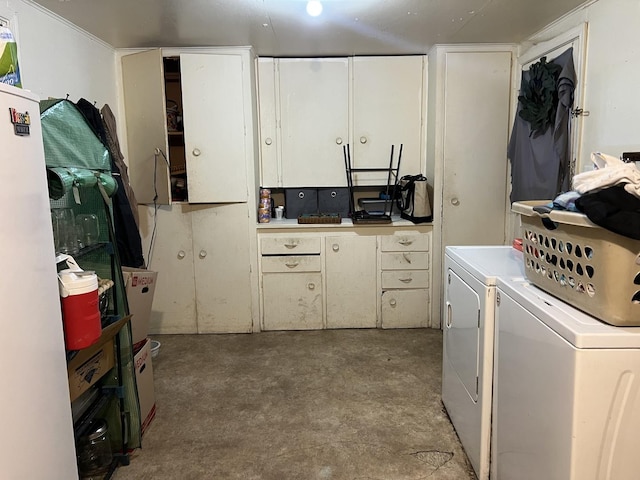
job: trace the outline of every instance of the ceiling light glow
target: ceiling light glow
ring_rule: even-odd
[[[322,13],[323,7],[321,2],[316,0],[310,0],[307,4],[306,9],[308,14],[313,17],[317,17],[318,16]]]

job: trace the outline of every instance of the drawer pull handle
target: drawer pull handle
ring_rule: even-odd
[[[294,268],[298,266],[299,264],[298,260],[293,262],[286,262],[285,265],[289,268]]]
[[[391,299],[389,302],[389,304],[391,307],[395,307],[397,303],[395,299]]]
[[[177,255],[177,258],[181,260],[185,258],[186,254],[183,250],[180,250]]]
[[[299,245],[296,243],[285,243],[284,246],[288,249],[292,249],[297,247]]]
[[[338,244],[334,244],[332,245],[332,249],[334,252],[338,252],[339,250],[339,246]]]
[[[410,258],[409,254],[405,253],[403,253],[403,257],[406,262],[410,264],[412,263]]]
[[[308,285],[308,289],[310,290],[314,290],[315,288],[315,284],[313,283],[309,283]]]
[[[337,145],[341,145],[343,141],[342,138],[338,137],[336,139],[336,143]]]
[[[205,250],[201,250],[199,253],[199,257],[202,259],[203,259],[207,256],[207,252]]]
[[[412,278],[401,278],[398,280],[404,283],[410,283],[412,280]]]
[[[404,246],[408,246],[412,244],[413,242],[413,240],[403,239],[399,241],[399,244]]]
[[[265,144],[267,145],[271,145],[272,143],[272,139],[270,138],[266,138],[265,140]]]
[[[199,149],[195,148],[192,152],[193,156],[197,157],[201,155],[201,151]]]

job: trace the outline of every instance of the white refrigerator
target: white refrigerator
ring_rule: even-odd
[[[16,480],[78,479],[60,306],[39,110],[38,98],[29,92],[0,83],[0,153],[2,161],[0,172],[0,250],[3,256],[0,277],[0,380],[2,387],[0,398],[0,478]]]

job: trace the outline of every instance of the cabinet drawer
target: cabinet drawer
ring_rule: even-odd
[[[261,237],[261,251],[262,255],[281,255],[316,254],[320,254],[321,242],[320,237],[307,237],[294,236],[290,237]]]
[[[289,256],[274,256],[262,257],[262,273],[295,272],[321,272],[321,260],[319,255],[315,256],[302,256],[293,255]]]
[[[418,270],[414,271],[410,270],[398,270],[394,271],[382,271],[382,289],[405,289],[428,288],[429,284],[429,270]]]
[[[383,252],[381,255],[381,270],[424,270],[429,268],[429,252],[419,252],[409,251],[407,252]]]
[[[429,251],[429,236],[425,234],[408,233],[406,234],[399,233],[394,235],[386,235],[381,237],[381,251]]]

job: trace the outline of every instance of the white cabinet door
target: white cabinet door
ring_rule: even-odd
[[[429,294],[427,289],[417,289],[415,290],[391,290],[383,292],[382,297],[382,320],[381,324],[382,328],[408,328],[429,327]]]
[[[197,332],[193,255],[190,207],[185,204],[177,204],[170,206],[161,206],[156,212],[152,206],[139,205],[140,228],[145,256],[149,269],[158,273],[151,314],[149,334],[184,334]],[[148,259],[149,247],[153,240],[152,260]]]
[[[263,311],[263,330],[296,330],[323,329],[323,310],[322,277],[321,272],[305,272],[303,273],[264,273],[262,277]]]
[[[510,122],[509,118],[511,74],[511,52],[446,52],[444,124],[442,218],[442,245],[486,245],[503,244],[505,236],[507,169],[508,162],[506,154]]]
[[[248,210],[248,203],[238,203],[225,205],[192,206],[193,250],[196,298],[198,333],[235,333],[252,331],[252,319],[249,247],[249,230],[247,226]]]
[[[413,174],[424,173],[426,159],[423,150],[423,106],[425,102],[423,67],[424,56],[387,56],[383,57],[353,57],[353,85],[352,89],[353,121],[353,165],[357,168],[389,168],[391,145],[395,145],[394,167],[397,161],[400,145],[403,144],[401,167],[401,174]],[[357,173],[355,183],[359,185],[376,185],[387,184],[387,174],[375,173]]]
[[[279,144],[277,141],[276,87],[275,68],[275,63],[273,58],[259,58],[258,63],[259,120],[260,126],[261,182],[261,186],[266,187],[276,187],[281,186],[280,173],[280,167],[278,157]]]
[[[346,186],[346,176],[342,146],[348,142],[349,134],[349,63],[347,58],[310,58],[306,59],[278,59],[280,97],[279,101],[281,126],[280,136],[283,187],[303,187]]]
[[[155,154],[157,148],[168,156],[165,95],[162,52],[156,49],[122,57],[123,92],[127,133],[128,157],[130,184],[135,192],[137,201],[142,204],[170,204],[170,192],[169,169],[163,157]]]
[[[243,71],[243,61],[241,55],[208,54],[180,54],[185,144],[185,151],[187,166],[187,182],[189,202],[193,203],[220,202],[246,202],[248,197],[245,143],[246,128],[245,124],[243,86],[245,82]]]
[[[327,328],[375,328],[377,320],[376,249],[376,236],[336,236],[326,238],[325,250],[326,254],[326,320]]]

